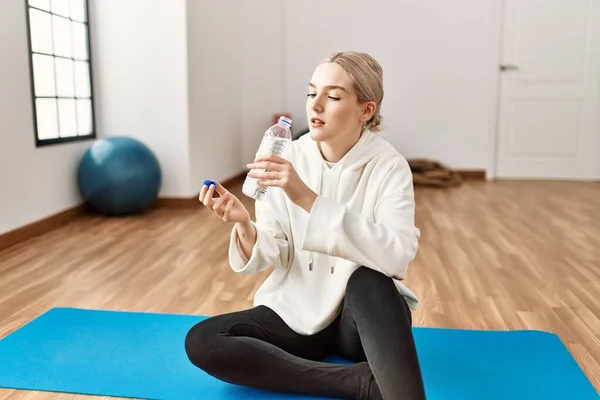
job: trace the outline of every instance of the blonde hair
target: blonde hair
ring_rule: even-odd
[[[384,96],[383,83],[383,70],[379,63],[372,57],[366,53],[358,52],[336,52],[327,57],[323,62],[337,63],[347,72],[352,79],[359,103],[374,101],[376,104],[376,109],[373,115],[366,123],[365,127],[374,132],[380,131],[380,127],[382,120],[380,113],[381,104]]]

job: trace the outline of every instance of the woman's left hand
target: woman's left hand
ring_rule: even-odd
[[[290,199],[293,202],[304,209],[309,213],[318,195],[314,192],[304,183],[295,170],[291,162],[283,158],[273,154],[268,155],[260,156],[255,159],[253,163],[247,165],[251,170],[249,176],[258,179],[258,185],[268,187],[276,186],[282,188]]]

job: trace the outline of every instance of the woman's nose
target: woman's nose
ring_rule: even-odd
[[[319,98],[318,97],[314,99],[312,105],[312,109],[317,112],[321,112],[323,111],[323,107]]]

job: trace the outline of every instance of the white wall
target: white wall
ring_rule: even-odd
[[[0,1],[0,52],[2,59],[0,66],[0,234],[6,232],[70,208],[81,202],[76,182],[76,172],[79,159],[90,143],[86,142],[72,143],[36,148],[32,105],[25,3],[21,1]]]
[[[188,94],[186,0],[153,0],[151,6],[145,0],[94,0],[91,4],[94,65],[94,70],[97,88],[95,94],[99,136],[127,135],[139,139],[152,149],[160,162],[163,175],[163,183],[159,197],[186,197],[194,194],[190,181],[190,163],[188,129]]]
[[[95,0],[93,4],[95,69],[98,83],[96,98],[100,135],[129,135],[139,138],[155,151],[162,166],[164,182],[160,197],[188,197],[197,194],[204,179],[223,180],[235,175],[244,168],[240,158],[241,103],[241,31],[238,4],[232,0],[224,0],[217,6],[206,0],[155,0],[150,8],[144,0]]]
[[[242,125],[241,118],[242,70],[246,67],[241,52],[240,2],[233,0],[222,0],[218,2],[203,0],[189,0],[187,4],[187,17],[189,88],[189,149],[191,188],[193,193],[198,194],[205,179],[222,181],[238,174],[246,166],[241,161],[242,145],[240,139]]]
[[[283,35],[285,23],[285,15],[281,0],[254,0],[239,3],[241,12],[242,44],[241,54],[243,61],[241,72],[241,78],[243,85],[241,92],[242,106],[242,118],[241,143],[243,148],[241,154],[243,166],[253,160],[265,130],[272,125],[272,115],[288,111],[284,105],[286,86],[285,73],[284,40]],[[295,131],[296,124],[294,119],[293,127]]]
[[[285,107],[293,113],[297,122],[304,116],[306,86],[317,63],[331,52],[341,50],[359,50],[372,54],[383,65],[385,97],[382,108],[387,139],[407,157],[426,157],[436,159],[456,168],[476,168],[491,169],[493,165],[496,92],[499,46],[499,25],[498,0],[457,0],[450,2],[438,0],[402,1],[373,0],[367,8],[362,0],[342,0],[330,1],[306,0],[299,2],[285,2],[285,28],[281,35],[285,40]]]

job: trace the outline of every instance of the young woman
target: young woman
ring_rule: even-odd
[[[425,399],[424,387],[412,332],[412,313],[419,300],[402,282],[418,247],[419,232],[414,223],[414,195],[411,171],[404,157],[376,133],[381,122],[380,109],[383,96],[382,69],[375,59],[365,53],[345,52],[333,54],[317,67],[308,86],[306,110],[311,132],[292,142],[285,159],[275,156],[260,156],[248,166],[261,185],[269,187],[268,200],[256,202],[256,223],[252,219],[240,200],[220,185],[201,188],[200,201],[224,221],[236,223],[230,237],[229,260],[233,271],[247,274],[274,268],[256,294],[253,308],[212,317],[199,323],[190,330],[184,343],[191,363],[213,376],[230,383],[281,392],[349,399]],[[329,354],[336,354],[354,363],[341,365],[321,362]]]

